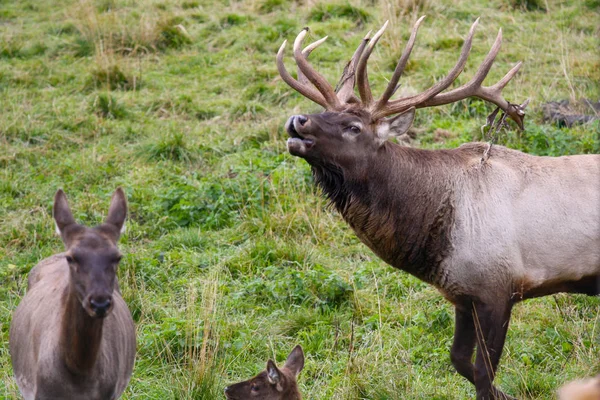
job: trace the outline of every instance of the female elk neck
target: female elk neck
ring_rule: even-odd
[[[454,221],[454,201],[450,175],[459,160],[450,152],[438,151],[434,157],[430,151],[408,148],[385,142],[375,157],[358,169],[323,163],[312,163],[312,169],[316,184],[321,187],[324,193],[353,229],[359,238],[379,256],[394,267],[404,270],[431,284],[443,287],[445,282],[439,265],[450,252],[450,234]]]
[[[83,307],[76,294],[75,289],[72,283],[67,286],[63,295],[65,299],[64,303],[65,307],[62,318],[61,326],[60,347],[63,359],[67,368],[71,373],[80,375],[91,371],[95,365],[97,360],[102,339],[102,335],[104,318],[95,318],[90,316]]]

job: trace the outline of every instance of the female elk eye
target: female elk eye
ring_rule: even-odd
[[[260,390],[260,387],[257,385],[252,385],[251,388],[252,391],[256,392]]]
[[[68,263],[72,263],[73,262],[73,258],[71,256],[67,255],[66,254],[65,258]]]

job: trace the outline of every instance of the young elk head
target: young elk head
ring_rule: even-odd
[[[294,42],[293,53],[298,69],[298,80],[294,79],[283,64],[284,42],[277,55],[277,66],[282,79],[301,94],[324,107],[326,111],[319,114],[291,116],[286,124],[286,129],[289,135],[288,149],[291,154],[306,159],[311,165],[319,167],[333,164],[341,169],[367,167],[372,160],[371,156],[376,154],[389,138],[403,134],[410,128],[414,118],[415,109],[446,104],[473,96],[492,102],[505,112],[522,128],[525,107],[509,103],[502,96],[501,91],[517,72],[521,63],[512,68],[499,82],[489,88],[481,86],[500,49],[502,35],[500,31],[490,51],[471,81],[460,87],[443,93],[461,73],[467,61],[478,20],[473,24],[465,41],[458,61],[446,77],[425,91],[416,95],[390,100],[398,87],[398,83],[411,53],[419,26],[425,17],[421,17],[416,23],[391,79],[381,98],[375,100],[372,95],[367,74],[367,62],[376,44],[387,27],[388,22],[371,38],[367,35],[358,47],[347,66],[335,90],[309,63],[307,58],[314,49],[324,42],[324,38],[302,49],[302,43],[309,29],[302,30]],[[354,93],[355,83],[358,89],[360,99]]]
[[[298,390],[297,381],[297,377],[304,366],[304,354],[302,348],[298,345],[291,352],[282,368],[278,368],[272,360],[269,360],[265,370],[249,380],[232,385],[225,388],[225,395],[228,400],[300,400],[301,396]]]
[[[65,193],[59,189],[55,196],[53,210],[57,231],[60,235],[66,247],[65,256],[70,268],[70,283],[82,306],[91,317],[104,318],[109,314],[113,306],[112,295],[115,288],[117,267],[121,258],[121,254],[116,245],[123,230],[127,211],[127,204],[125,195],[122,189],[118,188],[113,194],[107,218],[104,223],[94,228],[90,228],[77,224],[69,207]]]

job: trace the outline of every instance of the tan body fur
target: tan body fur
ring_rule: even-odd
[[[451,211],[437,222],[451,224],[448,228],[451,244],[441,262],[439,275],[426,280],[437,286],[450,301],[457,302],[463,294],[472,294],[474,287],[480,288],[481,296],[498,296],[498,288],[503,287],[510,291],[510,298],[514,301],[562,291],[569,291],[571,283],[600,276],[600,155],[588,155],[557,157],[536,157],[495,145],[486,163],[480,162],[485,144],[472,143],[447,152],[449,157],[439,157],[435,164],[422,153],[440,154],[435,152],[393,147],[401,153],[397,158],[400,164],[412,158],[406,153],[414,153],[414,159],[423,159],[422,164],[409,167],[410,175],[398,179],[396,174],[384,174],[369,177],[374,192],[381,184],[389,188],[398,187],[407,192],[407,187],[419,187],[419,182],[428,182],[443,189],[439,199],[417,193],[409,201],[410,207],[402,211],[404,215],[414,213],[415,219],[423,219],[422,214],[429,212],[424,220],[435,220],[435,210],[444,209],[444,201]],[[395,242],[398,236],[420,235],[428,226],[391,226],[392,222],[387,214],[362,210],[361,202],[357,201],[355,205],[342,213],[361,239],[386,261],[398,268],[407,270],[404,258],[396,254]],[[360,219],[368,213],[373,219],[368,225]],[[428,211],[422,208],[432,201],[437,200]],[[407,165],[397,165],[397,171],[407,169]],[[369,207],[377,209],[371,201]]]
[[[496,289],[506,283],[501,280],[509,280],[512,300],[516,300],[570,290],[572,285],[585,279],[600,278],[600,155],[587,155],[556,157],[536,157],[495,145],[488,161],[482,165],[478,159],[481,151],[475,147],[470,166],[464,171],[473,178],[459,183],[456,192],[456,221],[452,231],[453,250],[445,263],[444,270],[449,272],[454,291],[462,291],[461,286]],[[482,269],[489,273],[476,274],[473,270]],[[490,281],[493,276],[498,282]],[[589,294],[594,294],[591,286]]]

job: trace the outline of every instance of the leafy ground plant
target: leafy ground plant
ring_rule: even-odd
[[[475,397],[471,385],[453,371],[448,355],[453,329],[453,311],[434,289],[385,265],[362,244],[314,189],[307,164],[287,154],[283,126],[289,114],[314,111],[314,106],[286,86],[279,78],[273,57],[284,39],[291,40],[307,24],[312,38],[331,37],[310,59],[333,82],[365,33],[390,19],[390,27],[370,60],[370,75],[375,91],[385,85],[417,17],[427,13],[400,90],[408,92],[429,86],[453,65],[468,26],[481,15],[472,56],[457,84],[466,82],[484,57],[501,26],[505,43],[487,82],[495,82],[519,60],[525,61],[522,70],[503,92],[514,103],[531,98],[525,132],[509,131],[499,136],[499,142],[540,156],[599,152],[598,122],[564,129],[542,123],[540,104],[552,100],[597,97],[600,79],[597,52],[598,2],[570,0],[526,1],[443,0],[439,1],[286,1],[58,0],[0,2],[0,88],[2,92],[0,133],[0,397],[18,398],[7,347],[10,316],[25,291],[27,272],[41,259],[62,250],[51,220],[52,195],[62,186],[77,206],[77,219],[86,225],[100,222],[113,189],[124,186],[130,202],[129,224],[120,244],[125,256],[119,269],[120,287],[137,324],[138,352],[133,378],[125,394],[125,399],[220,399],[225,386],[261,371],[267,358],[282,360],[293,346],[301,343],[308,357],[299,381],[305,399],[458,399]],[[523,399],[550,399],[560,383],[599,371],[600,299],[574,295],[559,295],[520,304],[515,310],[497,382],[506,391]],[[493,108],[483,102],[471,100],[418,113],[415,145],[428,148],[452,147],[481,138],[480,128]]]

